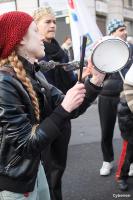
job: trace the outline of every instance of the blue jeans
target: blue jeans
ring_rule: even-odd
[[[36,182],[33,192],[28,193],[28,197],[25,197],[24,194],[16,193],[4,190],[5,191],[0,192],[0,200],[50,200],[50,197],[49,190],[46,178],[44,171],[44,170],[41,164],[40,164],[38,173]]]

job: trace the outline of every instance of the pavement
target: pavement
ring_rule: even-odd
[[[99,118],[97,108],[97,104],[93,104],[87,111],[86,113],[81,116],[77,119],[72,120],[72,134],[69,147],[68,154],[67,168],[63,177],[63,200],[98,200],[129,199],[133,199],[133,177],[128,179],[129,185],[129,191],[125,192],[121,192],[118,188],[115,179],[115,173],[121,149],[122,141],[120,136],[120,132],[118,127],[118,123],[116,123],[113,142],[114,146],[115,158],[114,163],[114,167],[110,176],[102,177],[99,174],[99,170],[102,164],[102,156],[100,144],[100,140],[101,136],[100,133],[100,129]]]

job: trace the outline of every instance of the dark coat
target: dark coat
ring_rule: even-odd
[[[63,92],[64,94],[76,83],[77,79],[77,78],[73,71],[66,71],[61,67],[56,66],[55,68],[45,73],[44,74],[49,83],[50,83],[55,86]],[[69,60],[67,54],[62,49],[58,43],[54,38],[51,42],[51,43],[44,42],[45,50],[45,57],[43,59],[46,61],[48,61],[52,60],[56,62],[63,63],[68,63]]]
[[[121,131],[121,134],[123,139],[128,141],[128,142],[133,144],[133,114],[130,110],[127,103],[125,98],[123,98],[125,97],[121,98],[119,103],[118,106],[118,117],[119,127]]]

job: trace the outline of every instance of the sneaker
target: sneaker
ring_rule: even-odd
[[[133,162],[132,164],[131,162],[129,171],[128,176],[133,176]]]
[[[101,169],[100,170],[100,174],[101,176],[105,176],[110,175],[111,171],[111,170],[113,167],[113,166],[112,162],[106,162],[104,161]]]
[[[128,190],[128,186],[127,181],[123,179],[119,179],[118,181],[119,189],[122,191],[127,191]]]

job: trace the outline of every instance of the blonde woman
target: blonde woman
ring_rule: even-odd
[[[92,80],[92,83],[86,82],[86,84],[77,84],[64,96],[61,92],[51,85],[47,83],[43,75],[39,70],[39,66],[34,64],[35,61],[45,55],[42,41],[36,25],[31,16],[23,12],[14,11],[2,14],[0,17],[0,96],[0,200],[40,200],[39,195],[40,178],[43,180],[42,186],[45,190],[42,199],[49,200],[50,198],[46,180],[44,173],[41,177],[38,175],[41,173],[40,154],[45,148],[50,143],[58,137],[61,133],[62,124],[63,124],[72,117],[76,117],[85,110],[96,97],[100,90],[101,89],[93,84],[101,84],[104,78],[104,75],[95,73]]]

